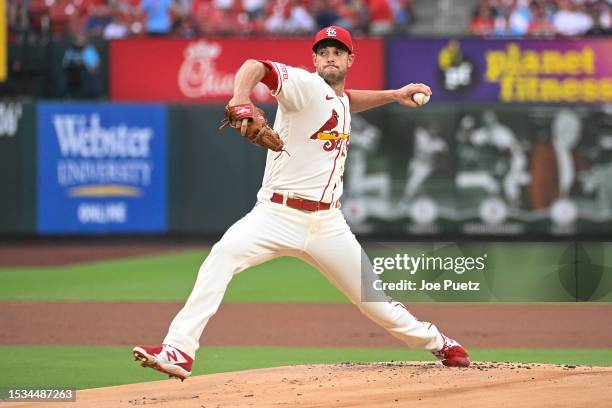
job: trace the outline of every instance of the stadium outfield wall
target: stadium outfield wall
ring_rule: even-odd
[[[351,156],[347,164],[343,210],[354,231],[362,235],[448,237],[528,237],[573,239],[582,237],[609,238],[612,230],[612,92],[612,55],[604,51],[612,45],[608,39],[522,40],[442,39],[358,40],[357,61],[348,87],[378,89],[414,82],[430,83],[435,94],[430,105],[415,111],[392,105],[352,117]],[[274,59],[307,68],[312,64],[307,51],[302,58],[294,50],[309,47],[308,39],[243,40],[227,39],[127,39],[100,46],[109,66],[101,74],[111,101],[101,102],[3,99],[0,103],[0,156],[2,195],[0,202],[0,235],[174,234],[219,235],[253,205],[263,170],[266,153],[229,132],[217,132],[223,106],[231,95],[233,73],[242,62],[227,50],[248,48],[256,59]],[[262,86],[255,93],[254,100],[265,105],[271,119],[276,111],[268,91]],[[54,45],[46,55],[59,62],[64,44]],[[19,48],[20,59],[30,51]],[[62,74],[55,66],[52,77]],[[40,95],[56,95],[54,89]]]
[[[560,107],[551,105],[517,106],[436,104],[421,110],[407,111],[400,107],[390,106],[354,116],[351,138],[351,153],[346,169],[342,211],[355,232],[362,235],[408,237],[530,237],[572,239],[582,237],[609,238],[612,227],[612,114],[603,106]],[[0,231],[2,235],[87,235],[91,234],[218,235],[253,206],[263,172],[266,152],[228,131],[217,130],[223,107],[215,104],[160,104],[3,101],[0,105],[0,152],[2,196],[0,203]],[[276,114],[274,105],[265,105],[271,119]]]

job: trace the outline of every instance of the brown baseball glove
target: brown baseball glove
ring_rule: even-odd
[[[228,125],[239,130],[243,120],[248,118],[249,122],[246,132],[244,136],[250,141],[256,145],[261,146],[279,152],[284,151],[284,144],[277,132],[272,129],[267,122],[265,114],[263,110],[251,104],[242,104],[233,106],[226,105],[224,112],[224,118],[221,122],[220,130]]]

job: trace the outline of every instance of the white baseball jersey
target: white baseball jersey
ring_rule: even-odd
[[[248,268],[281,256],[292,255],[316,267],[367,316],[411,347],[435,351],[441,350],[447,342],[435,325],[418,320],[398,302],[391,302],[384,292],[376,292],[368,302],[363,301],[362,281],[368,288],[377,277],[372,271],[364,276],[363,250],[347,224],[339,208],[311,212],[298,210],[266,200],[275,192],[315,201],[332,202],[338,199],[342,193],[342,181],[350,133],[349,101],[346,93],[340,97],[315,73],[266,61],[271,70],[262,80],[272,91],[279,103],[274,127],[285,142],[286,153],[269,152],[262,187],[258,195],[261,200],[248,214],[234,224],[212,248],[210,254],[201,266],[192,292],[184,306],[174,319],[163,342],[195,358],[201,335],[209,320],[218,309],[228,285],[234,275]]]
[[[262,186],[258,194],[259,199],[269,199],[274,192],[291,194],[295,197],[315,201],[330,203],[339,199],[343,190],[343,176],[348,148],[351,123],[349,100],[346,94],[336,96],[335,91],[316,73],[274,62],[263,61],[271,70],[269,78],[263,80],[271,89],[278,102],[278,107],[274,128],[285,143],[285,148],[289,154],[269,151]]]

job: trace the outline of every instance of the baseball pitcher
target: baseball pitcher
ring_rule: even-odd
[[[379,91],[345,89],[345,78],[356,57],[351,34],[341,27],[330,26],[317,33],[312,44],[314,73],[272,61],[246,60],[236,74],[233,96],[226,107],[223,124],[236,129],[253,143],[269,148],[264,176],[256,205],[248,214],[233,225],[214,246],[200,269],[193,290],[182,309],[175,317],[161,347],[138,346],[133,349],[134,357],[145,367],[150,367],[182,380],[189,376],[203,330],[217,310],[232,277],[243,270],[280,256],[295,256],[316,268],[357,306],[361,312],[412,348],[420,348],[431,352],[447,366],[468,366],[470,362],[468,355],[460,344],[444,335],[431,323],[419,321],[401,303],[389,300],[382,293],[378,301],[361,302],[362,248],[350,230],[339,208],[343,189],[343,178],[351,128],[351,114],[394,102],[413,108],[420,106],[411,98],[416,93],[431,95],[430,87],[422,84],[409,84],[400,89]],[[250,100],[249,95],[260,81],[267,86],[278,101],[278,109],[273,129],[269,127],[263,114]]]

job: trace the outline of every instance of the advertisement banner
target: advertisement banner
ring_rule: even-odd
[[[612,229],[612,110],[603,107],[535,105],[529,107],[497,105],[493,107],[473,105],[459,107],[438,105],[416,111],[395,107],[353,116],[350,159],[347,163],[345,192],[342,209],[354,231],[360,233],[411,235],[504,236],[574,237],[579,236],[609,237]]]
[[[42,234],[74,234],[166,232],[166,108],[161,105],[148,105],[76,103],[40,103],[38,107],[38,231]]]
[[[127,39],[112,42],[110,49],[110,87],[111,99],[122,101],[225,102],[232,98],[234,74],[246,59],[261,59],[281,62],[287,65],[303,68],[314,72],[310,39],[259,39],[255,40],[235,39],[198,39],[194,40],[172,39]],[[384,58],[382,41],[373,39],[356,39],[356,60],[347,78],[348,86],[357,89],[383,89],[383,70]],[[273,102],[274,98],[263,84],[259,84],[253,93],[254,102]]]
[[[612,103],[612,39],[590,39],[520,40],[449,39],[390,40],[387,44],[387,76],[390,87],[398,87],[411,82],[422,82],[431,86],[433,93],[432,102],[441,101],[523,103]]]

